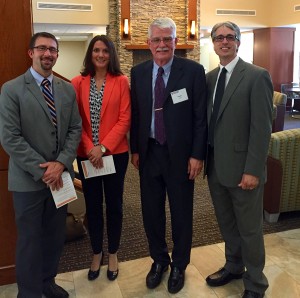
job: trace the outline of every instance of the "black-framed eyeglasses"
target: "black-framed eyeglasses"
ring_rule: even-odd
[[[39,46],[35,46],[35,47],[32,48],[34,49],[36,49],[40,52],[45,53],[48,49],[51,54],[56,54],[60,51],[54,47]]]
[[[229,34],[225,36],[223,35],[219,35],[214,37],[213,40],[214,41],[219,42],[223,42],[224,38],[225,40],[225,37],[228,42],[231,42],[239,39],[237,37],[236,35]]]
[[[150,39],[150,42],[156,45],[160,43],[162,40],[164,44],[168,44],[172,42],[174,38],[170,36],[168,37],[164,37],[160,38],[156,37]]]

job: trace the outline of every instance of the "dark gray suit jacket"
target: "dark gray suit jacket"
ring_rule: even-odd
[[[203,66],[191,60],[182,58],[174,57],[169,78],[167,83],[163,108],[165,129],[170,159],[171,170],[180,173],[186,177],[188,159],[191,157],[201,160],[205,160],[207,130],[206,113],[207,103],[206,96],[205,75]],[[153,61],[150,60],[133,67],[131,71],[131,89],[132,111],[132,119],[130,139],[131,149],[131,153],[139,153],[140,169],[142,169],[145,159],[147,150],[150,131],[153,104],[152,83],[152,77]],[[171,92],[179,90],[185,88],[188,96],[188,100],[174,104],[171,97]]]
[[[240,58],[234,69],[224,93],[217,120],[214,133],[214,143],[215,145],[214,154],[216,170],[220,181],[223,185],[230,187],[236,187],[241,180],[243,173],[251,174],[260,178],[260,182],[264,184],[265,178],[265,165],[272,126],[273,92],[273,85],[269,73],[264,69],[254,65],[245,62]],[[208,100],[208,106],[207,115],[209,124],[211,115],[213,102],[213,95],[219,69],[217,68],[207,74]]]
[[[37,84],[29,69],[26,73],[4,84],[1,91],[0,104],[0,138],[1,144],[10,157],[9,162],[8,186],[10,191],[38,191],[48,186],[41,180],[45,170],[40,168],[39,165],[44,162],[57,160],[64,164],[72,176],[73,174],[73,162],[76,156],[76,152],[81,136],[81,120],[77,106],[75,92],[71,84],[59,78],[54,77],[53,82],[53,90],[57,115],[58,141],[58,149],[56,152],[56,137],[55,128],[52,123],[48,108],[40,88]]]

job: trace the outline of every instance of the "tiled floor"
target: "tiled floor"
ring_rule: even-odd
[[[70,297],[85,298],[138,298],[142,297],[151,298],[173,297],[188,298],[194,298],[201,297],[205,298],[216,297],[227,297],[234,298],[241,297],[243,290],[243,284],[241,280],[234,281],[226,286],[215,288],[208,287],[205,282],[205,277],[209,274],[220,268],[224,262],[224,243],[216,244],[192,249],[191,262],[186,271],[186,279],[185,286],[178,294],[174,295],[169,294],[167,290],[167,284],[168,274],[165,274],[162,284],[156,290],[148,290],[145,285],[145,277],[150,267],[152,262],[150,258],[146,258],[120,263],[119,266],[120,271],[118,279],[113,282],[107,280],[106,275],[106,266],[102,267],[100,276],[97,280],[90,282],[86,279],[87,274],[87,270],[82,270],[58,275],[56,281],[70,293]],[[269,280],[270,286],[266,293],[266,298],[293,298],[300,297],[300,229],[266,235],[265,240],[267,258],[266,259],[266,266],[264,271]],[[16,297],[18,287],[14,284],[0,287],[0,298],[12,298]]]

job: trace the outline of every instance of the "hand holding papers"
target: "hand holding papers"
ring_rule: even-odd
[[[57,208],[58,208],[68,203],[77,199],[77,195],[74,186],[73,182],[69,173],[70,172],[63,172],[62,174],[63,186],[61,189],[57,190],[53,190],[50,188],[56,207]]]
[[[88,178],[116,173],[116,172],[112,155],[108,155],[110,156],[104,156],[102,157],[103,163],[103,167],[99,169],[98,169],[94,167],[93,166],[89,160],[83,161],[81,161],[82,168],[83,170],[84,176],[86,179]]]

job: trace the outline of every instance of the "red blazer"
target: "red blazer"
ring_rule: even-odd
[[[128,147],[127,134],[130,128],[131,113],[130,98],[130,92],[128,79],[125,75],[118,76],[114,76],[107,74],[101,110],[99,136],[100,143],[104,145],[107,149],[107,154],[113,154],[122,153],[128,151]],[[90,75],[85,77],[80,75],[72,79],[71,83],[73,84],[76,92],[76,97],[82,121],[82,134],[80,143],[77,152],[78,156],[83,157],[87,157],[88,152],[94,147],[92,139],[92,135],[89,100],[90,88]]]

